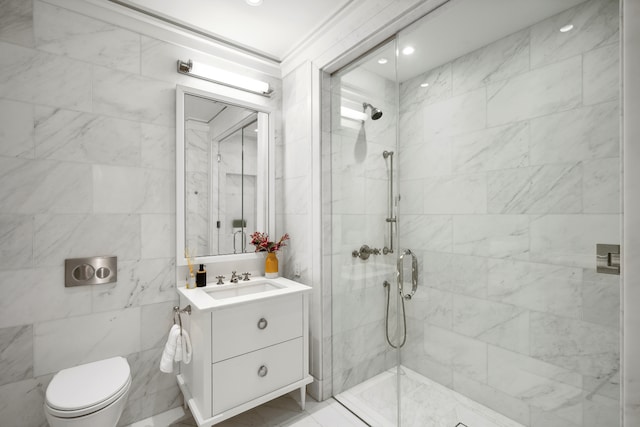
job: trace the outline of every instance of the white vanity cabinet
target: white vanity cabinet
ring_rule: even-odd
[[[179,289],[181,306],[192,304],[192,311],[185,326],[190,334],[193,351],[192,362],[187,365],[181,363],[178,382],[188,404],[199,426],[210,426],[268,401],[283,394],[299,389],[301,405],[304,409],[306,385],[313,381],[309,374],[308,351],[308,287],[296,283],[295,289],[284,292],[270,291],[257,295],[225,299],[211,309],[200,310],[195,290]]]

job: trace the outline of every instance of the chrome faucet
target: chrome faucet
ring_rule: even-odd
[[[230,283],[235,283],[237,284],[240,277],[237,273],[236,271],[232,271],[232,275],[230,279]]]

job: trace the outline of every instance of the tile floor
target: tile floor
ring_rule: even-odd
[[[290,395],[285,395],[260,406],[215,425],[215,427],[366,427],[367,425],[333,399],[317,402],[307,395],[305,411],[301,411],[300,407]],[[171,425],[170,427],[190,427],[197,426],[190,413],[181,420]]]

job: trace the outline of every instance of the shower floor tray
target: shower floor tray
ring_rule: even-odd
[[[402,427],[454,427],[458,426],[477,427],[526,427],[464,396],[405,367],[401,367],[402,413]],[[398,384],[395,368],[384,372],[335,396],[335,398],[370,425],[378,427],[397,427],[397,407],[396,392]]]

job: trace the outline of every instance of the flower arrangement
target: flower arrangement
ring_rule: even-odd
[[[269,241],[268,233],[262,233],[256,231],[250,235],[251,239],[250,243],[256,247],[255,252],[267,252],[269,253],[276,252],[286,245],[285,241],[290,239],[288,233],[285,233],[277,242]]]

